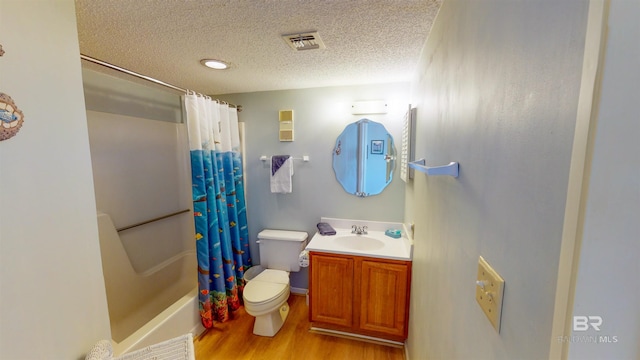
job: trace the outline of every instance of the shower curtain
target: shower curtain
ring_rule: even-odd
[[[215,321],[223,322],[230,318],[230,313],[241,306],[244,272],[252,265],[249,248],[240,146],[237,110],[225,104],[220,104],[207,97],[186,94],[185,101],[192,171],[192,191],[194,211],[196,246],[198,262],[198,278],[200,313],[203,325],[210,329]]]

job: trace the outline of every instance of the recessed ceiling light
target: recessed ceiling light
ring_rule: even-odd
[[[200,61],[202,65],[203,65],[210,68],[218,70],[223,70],[229,68],[229,64],[225,62],[220,60],[210,59],[204,59]]]

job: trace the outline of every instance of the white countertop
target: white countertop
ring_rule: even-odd
[[[411,239],[407,237],[407,233],[402,224],[396,223],[369,222],[357,220],[347,220],[326,218],[322,218],[322,222],[327,222],[332,225],[336,231],[336,235],[329,235],[325,236],[318,233],[315,234],[305,249],[311,251],[339,254],[363,256],[378,258],[408,261],[412,261],[412,243]],[[366,225],[369,233],[360,235],[353,234],[349,224],[351,223],[359,226]],[[402,237],[395,238],[385,235],[384,230],[393,228],[398,229],[402,229]],[[375,249],[358,249],[358,246],[352,247],[348,245],[358,242],[365,244],[369,241],[376,244]]]

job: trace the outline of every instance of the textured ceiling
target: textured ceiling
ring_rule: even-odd
[[[442,0],[155,0],[75,0],[81,53],[180,87],[206,94],[222,94],[274,90],[410,81],[423,46]],[[317,30],[327,49],[294,51],[282,39],[280,35]],[[200,59],[215,58],[232,63],[232,69],[216,71],[201,66]]]

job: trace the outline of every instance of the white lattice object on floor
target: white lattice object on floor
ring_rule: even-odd
[[[190,333],[171,339],[128,353],[113,358],[113,350],[111,342],[107,340],[102,340],[97,343],[86,356],[85,360],[178,360],[195,360],[193,341],[193,335]]]

